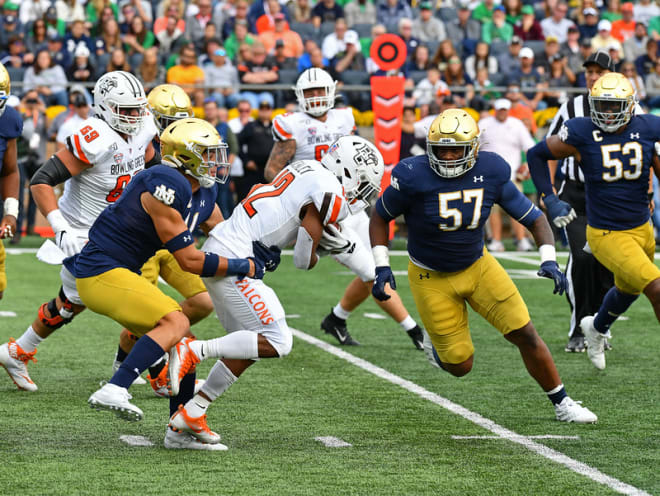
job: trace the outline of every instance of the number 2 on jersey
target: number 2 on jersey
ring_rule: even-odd
[[[126,186],[129,182],[131,178],[130,174],[118,176],[115,186],[109,193],[106,198],[106,201],[110,203],[114,203],[121,195]]]
[[[264,184],[258,185],[251,190],[247,197],[243,200],[242,204],[248,216],[251,218],[258,213],[253,204],[256,201],[260,199],[280,196],[293,181],[295,177],[291,172],[287,171],[284,175],[280,174],[269,184]]]

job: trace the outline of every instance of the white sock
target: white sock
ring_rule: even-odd
[[[25,352],[29,353],[35,350],[38,345],[44,340],[33,330],[32,326],[29,326],[22,336],[15,341]]]
[[[237,379],[237,378],[226,365],[223,361],[218,360],[214,365],[207,378],[205,383],[202,387],[201,391],[213,401],[223,394]],[[198,394],[195,398],[196,398],[200,395]]]
[[[348,319],[351,313],[350,311],[346,311],[341,305],[342,304],[338,303],[337,304],[333,309],[333,311],[334,315],[341,319],[345,320]]]
[[[406,331],[410,330],[416,327],[418,325],[417,324],[413,318],[409,315],[398,324]]]
[[[207,409],[211,403],[210,401],[197,394],[190,400],[186,403],[185,408],[189,416],[195,418],[200,417],[205,414]]]
[[[202,360],[210,358],[249,359],[254,359],[258,358],[258,334],[251,331],[244,330],[231,333],[223,337],[209,340],[203,340],[193,341],[189,345],[194,353]]]

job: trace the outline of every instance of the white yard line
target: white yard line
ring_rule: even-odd
[[[455,414],[491,432],[497,436],[518,444],[548,459],[564,466],[572,471],[585,476],[594,481],[604,485],[619,493],[629,495],[650,496],[649,493],[607,475],[592,467],[573,459],[562,453],[534,441],[530,437],[518,434],[499,425],[492,421],[414,383],[398,376],[384,369],[344,351],[299,330],[291,328],[294,336],[350,363],[374,375],[438,405]]]
[[[538,439],[573,440],[578,440],[581,438],[578,436],[573,436],[551,435],[532,435],[526,437],[529,439]],[[507,440],[499,436],[470,436],[452,435],[451,438],[457,440]]]
[[[144,447],[149,447],[154,446],[154,443],[147,438],[143,436],[137,435],[121,435],[119,438],[121,441],[131,446]]]
[[[332,436],[320,436],[314,438],[323,444],[327,447],[335,448],[344,447],[350,447],[353,445],[340,439]]]

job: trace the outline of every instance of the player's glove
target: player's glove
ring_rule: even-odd
[[[268,247],[259,241],[253,241],[253,250],[254,256],[263,262],[266,271],[272,272],[276,270],[281,261],[281,250],[275,245]]]
[[[555,194],[542,197],[547,209],[548,215],[556,227],[560,228],[564,227],[577,217],[576,213],[572,207],[568,203],[561,200]]]
[[[355,243],[345,237],[337,226],[332,224],[329,224],[324,227],[321,239],[317,249],[317,254],[321,256],[330,255],[337,255],[343,253],[351,253],[355,248]]]
[[[559,268],[557,262],[553,261],[546,261],[542,263],[537,275],[541,277],[545,277],[553,280],[555,285],[553,293],[561,295],[565,292],[567,285],[567,279],[564,273]]]
[[[392,297],[385,292],[385,284],[388,283],[392,289],[396,290],[396,283],[390,266],[380,266],[376,268],[376,277],[372,289],[372,294],[378,301],[386,301]]]
[[[84,246],[75,234],[75,233],[63,230],[64,231],[57,231],[55,236],[55,240],[57,245],[64,253],[68,257],[75,255],[81,251]]]
[[[263,279],[266,270],[264,262],[260,259],[256,257],[248,257],[248,260],[252,260],[254,264],[255,268],[254,275],[250,278],[257,279]],[[239,275],[239,280],[245,277],[247,274]]]

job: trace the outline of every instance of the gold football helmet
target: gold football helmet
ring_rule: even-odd
[[[160,135],[162,161],[167,165],[181,169],[185,173],[194,177],[205,188],[212,187],[215,182],[224,184],[228,178],[230,166],[227,157],[227,144],[223,142],[218,132],[213,125],[204,120],[195,118],[179,119],[169,125]]]
[[[623,74],[611,72],[601,76],[593,86],[589,94],[590,114],[593,123],[602,130],[606,132],[614,132],[629,122],[633,114],[636,102],[634,89],[628,79]]]
[[[4,112],[6,103],[10,95],[11,85],[9,74],[4,65],[0,62],[0,116]]]
[[[446,178],[453,178],[461,176],[475,165],[479,146],[479,136],[480,132],[477,123],[471,115],[462,109],[447,109],[434,119],[427,134],[427,152],[431,168],[440,176]],[[444,154],[447,150],[462,149],[462,157],[455,159],[446,159]]]
[[[149,108],[152,113],[159,132],[160,133],[173,122],[180,119],[193,117],[194,114],[190,98],[183,89],[178,86],[171,84],[162,84],[152,89],[147,97]]]

